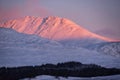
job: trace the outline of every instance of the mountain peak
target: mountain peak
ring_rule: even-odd
[[[76,39],[79,40],[77,39],[88,38],[92,38],[108,41],[112,40],[95,34],[85,29],[71,21],[69,19],[57,17],[58,16],[50,16],[42,18],[42,17],[26,16],[26,17],[14,20],[11,20],[2,24],[0,24],[1,27],[4,27],[11,28],[19,32],[24,33],[31,34],[35,34],[40,36],[46,38],[54,40],[59,40],[74,39],[72,40]]]

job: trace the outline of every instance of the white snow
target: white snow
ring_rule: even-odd
[[[97,48],[98,53],[99,52],[102,52],[106,54],[112,55],[118,57],[120,57],[120,42],[113,42],[111,43],[107,43]]]
[[[107,55],[93,51],[82,48],[78,48],[66,47],[62,46],[59,42],[53,41],[39,37],[34,35],[29,35],[20,33],[16,33],[18,32],[11,30],[13,29],[8,29],[0,28],[0,67],[4,66],[5,67],[19,67],[17,66],[39,65],[48,63],[52,63],[55,64],[59,62],[74,61],[78,61],[84,63],[92,63],[100,65],[106,67],[113,67],[120,68],[120,59],[119,57],[115,57]],[[78,77],[70,77],[66,78],[62,77],[56,78],[52,76],[51,76],[41,75],[43,76],[38,76],[34,78],[30,79],[33,80],[118,80],[120,79],[120,75],[109,76],[103,77],[82,78]],[[22,79],[25,80],[29,80],[29,78],[25,78],[27,79]]]
[[[22,66],[35,65],[39,65],[49,63],[55,63],[55,64],[59,62],[74,61],[78,61],[84,63],[94,63],[102,66],[109,67],[116,67],[120,68],[120,58],[115,57],[107,55],[102,54],[97,52],[88,50],[83,48],[69,48],[63,47],[60,43],[53,41],[37,37],[38,36],[24,34],[20,33],[18,33],[10,29],[1,29],[0,32],[3,34],[0,34],[0,66],[7,66],[11,67],[16,66]]]
[[[40,18],[27,16],[27,17],[16,20],[12,20],[5,23],[0,24],[0,27],[6,27],[4,28],[0,28],[0,67],[4,66],[5,67],[12,67],[33,65],[39,65],[49,63],[57,64],[59,62],[76,61],[89,64],[89,63],[96,64],[100,65],[104,67],[113,67],[120,68],[120,58],[108,55],[104,55],[103,53],[90,50],[78,47],[76,49],[76,44],[80,44],[78,46],[82,43],[76,42],[71,44],[71,41],[66,43],[66,44],[57,42],[52,40],[68,39],[79,39],[88,37],[89,38],[93,38],[101,40],[105,40],[109,41],[110,39],[100,36],[90,32],[76,24],[71,21],[64,18],[54,17]],[[62,77],[56,78],[52,76],[51,76],[41,75],[43,76],[38,76],[35,78],[30,79],[33,80],[118,80],[120,79],[120,75],[109,76],[103,77],[96,77],[88,78],[72,77],[64,78]],[[101,47],[101,50],[103,50],[106,52],[110,52],[112,51],[105,51],[108,50],[108,49],[113,51],[112,52],[118,51],[119,52],[118,50],[120,47],[119,45],[117,48],[113,49],[112,45],[108,46]],[[66,45],[68,46],[66,47],[64,47],[63,44]],[[29,80],[29,78],[27,78],[23,80]],[[13,28],[11,29],[4,29],[6,28]],[[22,33],[17,33],[16,31],[20,32]],[[28,34],[32,34],[33,35],[26,35]],[[69,47],[69,46],[73,46],[74,47]],[[23,33],[27,33],[27,34],[23,34]],[[35,35],[39,35],[39,37],[37,36]],[[49,39],[53,39],[51,40],[47,40]],[[83,42],[87,42],[85,41],[83,40]],[[70,43],[70,45],[68,44],[67,43]],[[40,38],[43,37],[45,38]],[[95,42],[97,41],[92,41]]]
[[[57,78],[53,76],[43,75],[42,76],[38,76],[34,78],[26,78],[21,80],[119,80],[120,79],[120,75],[107,76],[97,77],[86,78],[78,77],[67,77],[69,78],[59,77]]]

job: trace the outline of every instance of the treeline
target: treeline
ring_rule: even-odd
[[[17,80],[25,78],[33,78],[40,75],[49,75],[59,77],[59,76],[66,77],[70,77],[68,76],[75,77],[89,77],[104,76],[113,75],[120,74],[120,69],[112,68],[106,68],[93,64],[83,64],[79,62],[67,62],[63,63],[59,63],[55,65],[56,64],[44,64],[40,66],[32,66],[16,67],[11,68],[7,67],[1,67],[0,70],[0,80]]]

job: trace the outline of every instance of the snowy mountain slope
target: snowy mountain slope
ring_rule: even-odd
[[[10,67],[21,66],[38,65],[49,63],[55,63],[55,64],[60,62],[75,61],[81,62],[84,63],[92,63],[100,65],[104,67],[113,67],[120,68],[120,58],[115,57],[111,56],[98,53],[94,51],[92,51],[85,49],[81,48],[77,49],[59,48],[50,49],[43,47],[45,48],[19,48],[15,47],[17,48],[0,48],[0,66],[6,66]]]
[[[74,40],[62,40],[58,42],[60,43],[64,46],[70,48],[68,47],[77,48],[81,48],[79,47],[85,48],[92,45],[103,42],[107,42],[106,41],[102,41],[97,39],[87,38],[83,38],[85,39],[76,40],[72,39]]]
[[[59,40],[57,41],[64,40],[72,40],[70,39],[78,40],[86,38],[89,39],[89,38],[101,40],[110,41],[112,40],[95,34],[85,29],[71,21],[67,19],[58,17],[54,17],[52,16],[43,18],[30,16],[26,16],[26,17],[14,20],[11,20],[7,22],[3,23],[0,24],[1,27],[11,28],[19,32],[30,34],[36,34],[42,37],[54,40]]]
[[[20,33],[17,32],[11,29],[4,28],[0,28],[0,48],[7,47],[17,47],[21,48],[26,47],[30,47],[34,48],[32,47],[37,48],[44,47],[48,48],[55,47],[62,47],[62,45],[60,43],[46,39],[39,37],[35,35],[31,35]]]
[[[60,42],[58,43],[60,43],[66,47],[70,48],[71,46],[72,48],[85,47],[83,48],[95,46],[97,42],[98,43],[112,41],[112,40],[95,34],[85,29],[71,21],[67,19],[58,17],[47,17],[43,18],[30,16],[26,16],[26,17],[18,19],[12,20],[9,21],[4,23],[0,23],[0,26],[7,28],[11,28],[21,33],[32,34],[38,35],[38,36],[46,38],[52,40],[56,40]],[[105,51],[101,53],[104,53],[116,55],[119,55],[119,51],[116,49],[120,49],[118,48],[117,47],[114,51],[114,49],[112,46],[111,49],[107,47],[101,48],[99,47],[97,51],[99,50],[99,52],[101,51]],[[34,41],[36,42],[35,39]]]
[[[118,57],[120,57],[120,42],[105,42],[103,43],[99,43],[89,46],[90,51],[91,50],[95,50],[99,52],[111,55]]]
[[[100,65],[106,67],[115,67],[120,68],[120,58],[102,54],[100,53],[104,53],[98,50],[101,50],[106,51],[108,48],[107,53],[112,51],[109,51],[109,50],[114,49],[119,53],[119,47],[118,43],[114,44],[109,43],[106,45],[96,46],[96,49],[94,49],[99,51],[98,52],[91,50],[90,50],[83,48],[67,48],[61,45],[59,42],[48,40],[49,39],[55,40],[59,40],[63,39],[64,40],[60,41],[64,45],[76,47],[76,44],[80,44],[78,46],[84,45],[86,43],[85,48],[87,44],[87,46],[91,46],[93,44],[97,44],[95,43],[101,41],[101,40],[110,41],[110,40],[92,33],[82,28],[76,28],[77,25],[73,23],[71,25],[71,20],[70,23],[68,19],[66,22],[66,18],[63,22],[61,21],[65,19],[53,17],[41,18],[31,17],[27,16],[26,18],[22,18],[17,20],[8,21],[7,23],[1,24],[0,25],[3,27],[7,28],[11,28],[13,29],[8,29],[0,28],[0,67],[3,66],[11,66],[9,67],[15,66],[38,65],[46,63],[54,63],[70,61],[79,61],[83,63],[92,63]],[[110,78],[99,78],[101,79],[111,79],[111,78],[116,79],[116,76],[115,78],[111,76]],[[92,78],[93,80],[100,79],[98,78]],[[116,46],[117,44],[117,49],[115,46],[113,49],[113,45]],[[79,43],[79,38],[82,41],[80,42]],[[20,32],[21,33],[17,33],[16,31]],[[31,33],[32,35],[31,35],[27,35]],[[71,39],[75,39],[75,41],[74,41]],[[89,43],[93,42],[94,43],[90,44]],[[51,20],[51,18],[53,19],[55,20]],[[23,34],[23,33],[27,33],[27,34]],[[47,39],[43,39],[45,38],[49,38]],[[112,53],[115,51],[113,50],[112,50],[113,52]],[[38,35],[40,36],[38,37],[39,36],[35,36]],[[61,24],[58,23],[63,23]],[[60,27],[63,26],[62,28]],[[34,35],[33,34],[36,34],[36,35]],[[43,38],[40,37],[45,37]],[[119,79],[119,74],[118,77]],[[63,25],[64,23],[64,27]],[[52,25],[52,29],[51,27]]]
[[[60,62],[75,61],[79,61],[83,63],[92,63],[107,67],[116,67],[120,68],[120,59],[118,58],[107,55],[102,54],[97,52],[88,50],[83,48],[69,48],[61,47],[61,44],[57,43],[58,42],[48,40],[38,37],[34,35],[30,35],[19,33],[11,29],[8,29],[0,28],[0,62],[0,66],[19,66],[38,65],[46,63],[56,63]],[[48,46],[49,45],[51,46]]]

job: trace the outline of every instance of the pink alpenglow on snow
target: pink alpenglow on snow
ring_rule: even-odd
[[[60,41],[58,40],[74,39],[90,38],[92,38],[108,41],[114,41],[114,40],[101,36],[100,36],[85,29],[71,21],[67,19],[58,17],[54,17],[52,16],[43,18],[39,17],[30,16],[26,16],[26,17],[13,20],[8,21],[4,23],[2,23],[1,22],[0,27],[11,28],[21,33],[34,34],[38,35],[39,36],[53,40],[57,40]]]

